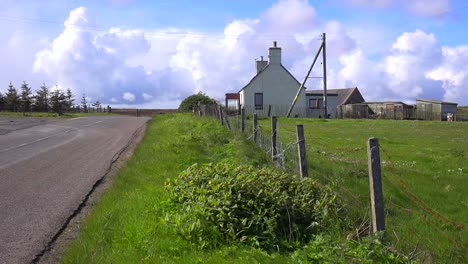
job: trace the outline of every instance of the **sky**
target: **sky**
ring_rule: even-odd
[[[268,55],[268,49],[275,40],[282,49],[282,62],[301,83],[321,43],[320,34],[327,33],[327,88],[358,87],[366,101],[402,101],[413,104],[417,98],[449,101],[468,105],[468,6],[467,0],[290,0],[208,0],[204,1],[174,0],[139,1],[135,0],[28,0],[0,0],[0,92],[5,93],[10,82],[18,89],[25,80],[35,91],[44,83],[52,89],[73,90],[77,104],[84,93],[90,102],[99,101],[104,104],[119,107],[161,108],[177,108],[182,99],[200,91],[223,102],[227,92],[238,92],[255,74],[255,60]],[[308,79],[306,87],[310,89],[322,89],[321,78]],[[322,77],[319,60],[311,74],[315,77]]]

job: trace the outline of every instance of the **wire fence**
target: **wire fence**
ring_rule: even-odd
[[[393,241],[396,248],[402,250],[409,255],[410,260],[416,259],[425,263],[435,263],[441,261],[440,256],[451,262],[457,263],[467,257],[466,235],[468,230],[468,224],[454,220],[435,209],[417,195],[406,182],[402,175],[401,164],[393,157],[389,149],[381,147],[381,165],[385,173],[382,177],[383,185],[390,194],[385,200],[385,215],[390,223],[386,230],[387,236]],[[344,145],[337,146],[320,137],[314,135],[314,131],[305,131],[305,137],[307,141],[307,153],[310,163],[308,167],[312,169],[313,176],[321,179],[335,188],[339,196],[346,201],[347,210],[354,222],[349,225],[353,227],[347,239],[358,239],[371,233],[371,213],[368,174],[368,160],[366,156],[367,146]],[[300,175],[301,169],[298,151],[297,129],[289,122],[278,122],[275,130],[267,117],[257,116],[259,123],[254,122],[256,115],[252,113],[248,114],[236,111],[230,112],[218,105],[196,107],[195,111],[201,116],[213,116],[235,133],[242,133],[258,147],[271,156],[277,166],[292,174]],[[273,155],[273,134],[277,135],[277,153]]]

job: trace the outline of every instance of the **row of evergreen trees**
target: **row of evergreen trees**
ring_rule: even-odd
[[[84,93],[81,101],[81,105],[74,105],[75,98],[72,92],[69,88],[65,93],[57,87],[55,90],[50,90],[44,83],[33,95],[32,88],[24,81],[19,91],[10,83],[7,92],[3,95],[0,91],[0,111],[24,112],[22,113],[31,112],[55,112],[61,114],[64,112],[70,112],[71,109],[82,108],[81,111],[88,112],[88,102]],[[92,105],[97,108],[101,107],[100,101],[97,101]]]

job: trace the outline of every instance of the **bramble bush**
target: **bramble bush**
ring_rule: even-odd
[[[340,218],[341,206],[336,200],[336,195],[326,186],[319,185],[317,181],[309,178],[302,179],[274,168],[257,168],[250,166],[236,166],[226,163],[217,164],[195,164],[180,174],[178,178],[167,182],[166,187],[170,194],[169,211],[166,216],[166,221],[174,226],[175,230],[186,239],[193,242],[202,248],[210,248],[234,242],[238,242],[267,250],[284,251],[290,251],[308,243],[314,236],[337,224]]]

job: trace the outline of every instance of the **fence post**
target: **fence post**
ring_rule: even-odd
[[[268,116],[267,114],[268,118],[271,114],[271,105],[269,105],[268,108]]]
[[[221,105],[218,105],[218,109],[220,118],[221,125],[225,126],[224,125],[223,113]]]
[[[201,111],[201,106],[200,101],[198,101],[197,108],[198,112],[198,116],[201,117],[202,116]]]
[[[241,132],[244,133],[245,131],[245,110],[243,107],[241,110]]]
[[[277,159],[276,154],[277,156],[277,118],[276,116],[272,116],[271,118],[271,122],[272,128],[271,126],[272,132],[272,161],[275,163]]]
[[[305,142],[303,125],[301,124],[296,126],[297,137],[298,147],[298,154],[300,170],[300,176],[303,177],[308,177],[308,172],[306,156],[306,147]]]
[[[253,116],[253,139],[254,143],[257,143],[258,122],[258,118],[256,112]]]
[[[378,138],[368,138],[368,160],[369,180],[371,200],[372,222],[372,228],[374,233],[385,230],[384,207],[383,194],[382,188],[381,173],[381,168]]]
[[[222,107],[222,111],[224,114],[224,116],[227,128],[230,130],[231,130],[231,126],[229,120],[229,116]]]

